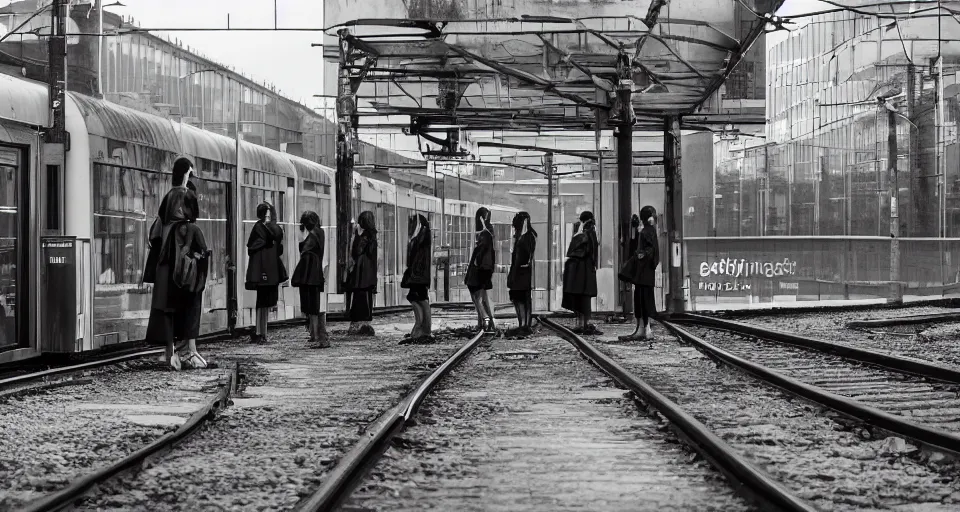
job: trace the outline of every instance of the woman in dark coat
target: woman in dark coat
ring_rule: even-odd
[[[267,328],[270,309],[277,306],[279,285],[287,280],[286,270],[280,258],[283,254],[283,230],[276,222],[276,209],[265,201],[256,207],[258,220],[254,225],[247,243],[248,261],[245,285],[246,290],[256,290],[256,332],[251,338],[252,342],[267,343]]]
[[[593,212],[585,211],[579,216],[580,226],[578,231],[571,240],[568,249],[563,275],[563,290],[562,307],[577,313],[577,327],[574,328],[574,332],[585,334],[602,334],[597,328],[589,323],[591,312],[591,299],[597,296],[597,280],[596,276],[599,244],[596,233]]]
[[[364,336],[372,336],[376,334],[370,323],[372,319],[373,297],[376,289],[378,264],[377,255],[377,232],[374,213],[366,210],[359,215],[351,250],[351,259],[348,265],[346,288],[348,291],[346,296],[351,324],[348,330],[348,334],[356,334]]]
[[[408,232],[410,237],[407,248],[407,267],[402,278],[401,287],[409,290],[407,297],[413,308],[415,316],[415,323],[412,331],[408,337],[408,341],[416,341],[421,343],[431,341],[432,336],[431,313],[428,293],[430,281],[431,248],[432,236],[429,223],[425,216],[418,214],[412,214],[408,220]]]
[[[310,334],[311,348],[326,348],[331,347],[326,329],[326,313],[321,311],[322,297],[325,281],[323,273],[323,261],[325,246],[325,233],[321,227],[319,215],[312,211],[307,211],[302,214],[300,221],[300,231],[306,233],[305,239],[299,245],[300,259],[291,279],[291,285],[299,288],[301,308],[308,321],[308,330]]]
[[[636,329],[631,335],[620,337],[624,340],[629,341],[644,339],[653,340],[653,333],[650,327],[650,319],[656,317],[656,308],[654,290],[656,274],[656,270],[659,264],[659,244],[656,229],[656,209],[649,205],[642,208],[639,217],[643,224],[643,229],[640,231],[636,247],[631,247],[640,262],[639,283],[634,289],[634,306],[636,321]]]
[[[144,282],[154,282],[151,309],[146,336],[148,342],[166,344],[165,360],[178,371],[182,364],[194,368],[205,368],[208,364],[197,351],[196,342],[199,332],[202,304],[202,285],[196,292],[179,287],[173,276],[177,261],[183,254],[191,254],[198,260],[198,273],[204,281],[206,277],[206,267],[210,252],[207,248],[202,232],[196,224],[199,208],[196,194],[185,186],[189,177],[189,169],[180,176],[175,163],[174,187],[165,197],[162,203],[163,208],[158,217],[161,228],[159,238],[151,236],[148,266],[145,270]],[[188,347],[183,359],[178,356],[175,344],[177,340],[185,340]]]
[[[493,312],[486,291],[492,289],[492,277],[495,267],[494,236],[491,221],[491,212],[486,208],[482,207],[477,210],[475,218],[475,244],[465,278],[465,281],[478,314],[478,327],[489,332],[494,332],[496,329]]]
[[[515,334],[522,335],[532,334],[532,282],[534,258],[537,240],[537,232],[530,226],[530,215],[526,212],[519,212],[513,220],[514,236],[514,245],[510,270],[507,277],[507,285],[509,289],[509,297],[515,307],[518,319],[518,328]]]

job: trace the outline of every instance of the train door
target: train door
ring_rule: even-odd
[[[20,213],[27,211],[28,184],[25,175],[25,155],[22,149],[0,145],[0,351],[4,350],[29,347],[29,341],[26,331],[28,324],[25,320],[25,307],[30,300],[26,295],[27,287],[17,287],[21,283],[27,283],[28,244],[24,243],[28,233],[27,216]]]

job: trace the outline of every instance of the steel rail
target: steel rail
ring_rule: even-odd
[[[147,445],[117,462],[73,481],[67,487],[28,504],[20,509],[20,512],[47,512],[60,510],[69,506],[93,487],[104,483],[119,474],[139,466],[148,459],[164,454],[199,430],[219,410],[227,406],[231,395],[235,392],[239,376],[239,364],[228,375],[227,382],[222,385],[216,396],[201,409],[190,416],[188,420],[175,431],[164,435]]]
[[[111,364],[127,361],[160,353],[165,350],[161,348],[159,349],[150,349],[122,355],[101,359],[79,364],[49,369],[8,378],[0,379],[0,390],[7,389],[15,385],[22,384],[46,377],[90,369]]]
[[[364,433],[362,438],[345,454],[331,471],[318,490],[298,503],[295,510],[303,512],[310,512],[334,510],[344,502],[389,446],[394,436],[402,430],[416,413],[423,400],[441,378],[471,353],[483,338],[485,333],[480,331],[427,377],[420,385],[397,404],[386,411],[373,422]]]
[[[541,316],[540,321],[571,343],[582,354],[612,378],[635,393],[669,420],[675,431],[694,449],[730,480],[743,486],[737,490],[745,492],[748,498],[758,502],[767,510],[796,511],[812,512],[817,510],[798,497],[764,471],[751,463],[699,421],[644,381],[635,376],[597,348],[561,325]]]
[[[920,424],[908,421],[901,417],[864,404],[856,400],[830,392],[745,359],[711,344],[669,321],[660,322],[681,339],[713,357],[743,370],[759,379],[805,399],[818,403],[849,417],[855,418],[882,429],[911,439],[920,445],[924,445],[939,451],[948,452],[955,456],[960,456],[960,435],[947,432]]]
[[[943,323],[954,321],[960,321],[960,312],[949,312],[945,313],[941,313],[914,315],[899,317],[894,317],[846,322],[846,327],[851,328],[865,328],[886,327],[904,325]]]
[[[821,352],[848,359],[882,367],[896,372],[909,374],[955,384],[960,384],[960,368],[939,363],[886,353],[818,339],[766,328],[746,323],[687,313],[674,314],[670,321],[684,322],[721,329],[775,341]]]

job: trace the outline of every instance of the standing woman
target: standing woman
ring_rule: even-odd
[[[514,245],[510,270],[507,279],[510,300],[515,305],[518,321],[518,327],[516,334],[523,335],[532,334],[532,281],[534,258],[537,240],[537,232],[532,229],[529,212],[519,212],[513,220],[514,236]]]
[[[495,268],[494,237],[491,222],[491,213],[486,207],[482,207],[477,210],[475,220],[475,244],[465,278],[465,281],[478,314],[478,327],[489,332],[495,332],[494,314],[487,295],[487,290],[492,289],[492,276]]]
[[[413,308],[415,316],[415,323],[412,331],[408,337],[409,341],[429,342],[432,337],[431,313],[428,293],[430,278],[431,247],[432,235],[429,222],[424,215],[414,214],[408,218],[408,230],[410,238],[407,249],[407,267],[402,278],[401,287],[409,290],[407,297]]]
[[[300,232],[306,233],[306,237],[299,245],[300,259],[291,279],[292,286],[299,288],[301,308],[308,320],[311,348],[326,348],[330,347],[326,326],[325,312],[321,312],[322,295],[325,282],[323,272],[323,261],[325,246],[325,233],[321,227],[319,215],[312,211],[306,211],[300,217]]]
[[[257,206],[257,221],[254,225],[247,244],[248,260],[245,286],[247,290],[256,290],[256,332],[251,338],[252,342],[266,343],[269,310],[278,304],[278,286],[287,280],[287,273],[281,258],[283,251],[283,230],[276,222],[276,209],[269,203],[265,201]]]
[[[364,211],[359,215],[351,250],[351,260],[348,265],[346,289],[349,290],[348,300],[349,314],[351,323],[347,334],[356,334],[364,336],[374,336],[375,332],[370,323],[372,319],[373,297],[376,289],[378,264],[377,257],[377,232],[374,214],[369,211]]]
[[[166,345],[165,358],[175,370],[180,370],[183,365],[193,368],[205,368],[208,364],[199,354],[196,347],[202,308],[202,291],[205,286],[207,264],[210,252],[207,248],[202,232],[196,225],[199,209],[197,195],[187,187],[190,171],[189,167],[181,175],[175,163],[174,170],[174,187],[165,197],[158,217],[160,235],[157,239],[151,236],[150,254],[143,281],[154,283],[146,338],[148,342],[161,343]],[[195,277],[190,282],[180,279],[183,274],[176,272],[184,267],[183,263],[184,257],[197,261]],[[178,355],[175,345],[176,340],[186,340],[187,350],[182,360]]]
[[[567,253],[563,276],[563,292],[562,307],[577,313],[577,325],[573,332],[585,334],[603,334],[595,326],[589,323],[591,312],[591,299],[597,296],[597,258],[599,244],[596,233],[593,212],[585,211],[579,217],[580,224],[579,229],[570,242]]]
[[[638,246],[635,253],[639,261],[638,283],[635,287],[634,292],[635,315],[637,324],[635,331],[631,335],[620,338],[629,341],[643,339],[650,340],[654,338],[650,325],[650,319],[656,317],[656,308],[654,291],[656,272],[659,262],[659,244],[656,229],[656,211],[654,207],[649,205],[642,208],[639,217],[643,224],[643,228],[640,233]]]

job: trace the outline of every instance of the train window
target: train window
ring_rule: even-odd
[[[61,216],[60,211],[62,202],[60,172],[61,167],[57,165],[46,165],[46,195],[45,200],[46,204],[45,215],[45,230],[59,231],[61,228]]]

